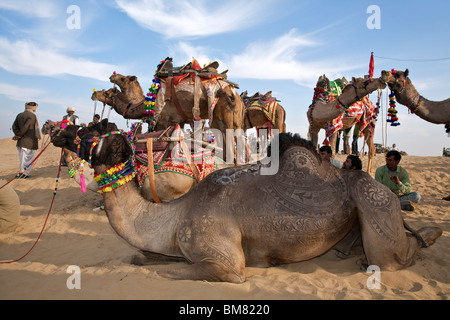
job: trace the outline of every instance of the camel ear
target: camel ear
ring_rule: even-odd
[[[130,76],[129,79],[129,81],[136,81],[137,79],[137,77],[135,76]]]
[[[103,119],[100,123],[100,133],[102,134],[106,133],[109,121],[106,117],[105,119]]]
[[[409,73],[409,71],[407,68],[405,71],[405,78],[408,77]]]

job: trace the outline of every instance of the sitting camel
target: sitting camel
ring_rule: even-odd
[[[308,142],[290,134],[280,134],[271,147],[271,151],[279,155],[279,169],[275,175],[263,174],[265,166],[260,164],[247,165],[219,170],[209,175],[183,197],[165,204],[151,203],[142,198],[136,183],[129,183],[134,177],[134,168],[130,160],[133,152],[125,136],[119,133],[97,132],[91,128],[83,128],[78,133],[83,140],[97,138],[103,141],[94,147],[92,162],[96,175],[103,184],[113,180],[112,173],[121,170],[120,180],[103,194],[104,205],[110,224],[117,233],[131,245],[141,250],[174,257],[183,257],[191,265],[166,271],[158,271],[159,275],[173,279],[220,281],[239,283],[245,282],[245,266],[265,267],[308,260],[323,254],[344,238],[356,226],[360,226],[365,255],[370,265],[377,265],[382,271],[392,271],[408,267],[421,247],[418,239],[431,246],[442,233],[442,229],[435,227],[426,227],[413,234],[406,233],[398,199],[389,189],[377,182],[368,174],[359,170],[340,170],[326,162],[322,162],[315,148]],[[64,130],[54,136],[54,145],[65,145]]]
[[[70,150],[66,148],[63,148],[63,154],[65,158],[69,172],[70,176],[75,180],[75,182],[81,186],[83,184],[86,188],[88,190],[96,192],[98,189],[98,184],[94,180],[94,170],[90,168],[88,164],[77,156],[76,150]],[[53,132],[57,131],[61,129],[61,122],[56,122],[49,120],[44,123],[41,129],[41,134],[51,136]],[[82,179],[85,181],[82,183]]]
[[[197,180],[189,166],[184,165],[184,173],[172,171],[168,167],[163,165],[161,169],[156,172],[152,176],[146,171],[142,173],[144,178],[148,173],[148,177],[142,179],[140,184],[141,195],[147,200],[155,202],[167,202],[180,197],[187,193],[191,188],[197,184]],[[56,130],[54,136],[58,134],[58,143],[53,145],[63,148],[65,153],[69,153],[72,157],[80,146],[76,142],[78,137],[77,134],[81,127],[74,125],[69,125],[63,130]],[[106,119],[89,128],[99,136],[99,132],[108,128],[109,132],[114,132],[118,131],[117,127],[114,123],[110,123]],[[82,140],[80,142],[84,146],[80,152],[85,161],[89,161],[89,157],[90,151]],[[94,181],[95,185],[95,189],[89,188],[94,191],[98,191],[98,184]],[[211,169],[205,171],[201,177],[202,179]],[[167,153],[171,153],[173,146],[172,143]],[[136,159],[136,165],[141,163]],[[171,157],[166,156],[164,161]],[[88,169],[88,164],[84,168]],[[89,170],[94,170],[89,168]]]

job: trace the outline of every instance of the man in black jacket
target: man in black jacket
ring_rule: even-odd
[[[35,114],[38,104],[35,102],[27,102],[25,105],[25,111],[17,115],[12,127],[14,134],[13,140],[17,141],[16,145],[19,153],[20,167],[20,178],[28,178],[31,171],[31,166],[29,166],[33,159],[35,152],[38,148],[38,141],[41,137],[37,118]]]

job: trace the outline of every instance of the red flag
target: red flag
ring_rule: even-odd
[[[372,78],[373,77],[374,69],[374,60],[373,53],[372,51],[369,65],[369,78]]]

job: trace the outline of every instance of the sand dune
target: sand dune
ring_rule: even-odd
[[[440,199],[450,194],[450,158],[405,156],[400,164],[409,170],[413,188],[422,194],[422,200],[414,212],[403,212],[405,219],[412,227],[417,228],[428,225],[441,227],[445,232],[431,248],[421,250],[412,266],[402,271],[381,273],[381,288],[369,290],[367,282],[371,274],[361,271],[356,262],[362,255],[343,260],[336,257],[333,251],[309,261],[269,268],[247,268],[246,282],[242,284],[212,283],[197,281],[172,281],[160,277],[154,272],[161,269],[179,267],[185,263],[166,261],[162,258],[154,258],[154,265],[143,267],[129,263],[138,251],[126,243],[112,230],[104,213],[92,211],[98,206],[101,196],[93,192],[81,193],[79,187],[69,176],[67,168],[63,167],[54,203],[41,239],[33,250],[19,262],[0,264],[0,299],[193,299],[245,300],[350,299],[448,299],[450,295],[450,202]],[[0,261],[19,259],[30,249],[39,235],[46,219],[53,196],[61,149],[50,146],[41,156],[34,167],[29,180],[13,180],[10,185],[15,189],[21,201],[21,216],[16,232],[9,234],[0,234]],[[2,138],[0,145],[2,152],[0,159],[0,179],[11,181],[18,169],[18,157],[14,141]],[[81,289],[68,289],[67,282],[72,273],[68,273],[68,266],[79,266],[81,273]],[[384,164],[384,155],[377,154],[374,167]],[[346,157],[339,155],[338,160],[343,161]],[[364,168],[367,159],[363,158]]]

